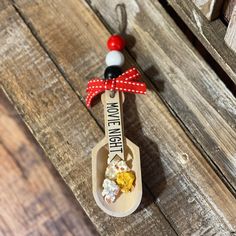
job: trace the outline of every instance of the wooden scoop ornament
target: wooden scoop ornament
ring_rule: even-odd
[[[140,77],[140,73],[133,67],[122,74],[120,67],[123,59],[118,56],[122,53],[118,49],[120,50],[124,47],[118,42],[123,42],[123,40],[116,40],[121,36],[115,35],[115,42],[111,44],[112,35],[108,41],[112,46],[108,46],[112,53],[116,52],[114,58],[106,58],[106,62],[108,66],[105,72],[104,79],[95,78],[89,81],[87,89],[88,95],[86,101],[88,107],[89,107],[93,98],[98,94],[104,92],[102,95],[102,102],[104,107],[105,129],[105,137],[92,149],[92,174],[93,196],[98,206],[106,213],[112,216],[119,217],[125,217],[135,211],[139,205],[142,197],[142,184],[141,175],[140,154],[138,146],[137,146],[124,136],[123,113],[124,92],[144,94],[146,93],[146,85],[143,83],[134,81]],[[106,176],[106,170],[109,164],[115,163],[116,158],[123,163],[124,163],[135,178],[130,191],[123,191],[116,192],[116,198],[109,202],[104,198],[103,189],[103,183]],[[112,179],[111,181],[113,185],[118,187],[119,184],[117,180]],[[113,49],[117,47],[117,51]]]

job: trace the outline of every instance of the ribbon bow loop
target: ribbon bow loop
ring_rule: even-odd
[[[88,94],[86,99],[86,103],[87,107],[90,107],[93,98],[100,93],[104,92],[106,90],[111,90],[127,92],[134,93],[142,94],[146,94],[146,84],[142,82],[138,82],[134,81],[141,77],[141,75],[139,71],[135,68],[133,67],[120,75],[116,78],[105,80],[99,78],[95,78],[88,82],[87,88],[86,91]]]

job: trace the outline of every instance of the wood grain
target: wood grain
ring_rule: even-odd
[[[224,39],[226,31],[226,27],[220,19],[210,22],[205,19],[197,8],[192,2],[192,0],[181,1],[179,0],[166,0],[174,9],[199,40],[216,61],[228,75],[236,85],[236,57],[233,51],[226,46],[224,42]]]
[[[232,12],[228,27],[227,28],[226,34],[225,37],[225,41],[228,46],[236,53],[236,4]]]
[[[209,20],[213,20],[219,17],[221,10],[223,2],[223,0],[193,0],[193,1],[197,7],[201,10],[202,14]]]
[[[235,219],[235,199],[218,177],[172,116],[158,96],[155,89],[144,76],[149,88],[148,96],[140,96],[126,95],[125,110],[125,123],[127,137],[139,145],[141,149],[142,169],[144,182],[155,198],[156,203],[177,233],[185,235],[194,234],[199,235],[210,234],[229,234],[234,231]],[[65,1],[37,1],[37,5],[31,1],[17,1],[15,6],[38,40],[56,64],[66,79],[80,97],[84,97],[86,84],[89,78],[93,76],[101,76],[105,67],[104,60],[106,51],[105,46],[106,39],[109,35],[102,24],[84,1],[69,0],[65,4]],[[131,227],[134,233],[145,234],[148,229],[156,233],[157,229],[152,227],[153,222],[149,222],[151,229],[146,225],[148,223],[143,210],[140,218],[136,218],[138,214],[132,215],[136,220],[131,221],[127,218],[123,221],[113,221],[110,227],[105,227],[102,222],[108,218],[91,205],[92,195],[86,194],[85,187],[88,193],[90,188],[87,184],[90,178],[81,180],[85,177],[78,178],[78,169],[74,168],[69,175],[65,175],[59,161],[53,158],[53,153],[49,153],[51,159],[65,178],[67,182],[89,215],[101,231],[110,234],[115,233],[111,231],[114,223],[118,228],[122,227],[124,233]],[[91,111],[98,123],[102,126],[103,122],[102,106],[99,102]],[[15,102],[22,104],[17,94],[13,93],[13,89],[16,82],[12,78],[11,83],[3,83],[10,94],[14,94]],[[134,20],[140,9],[135,1],[130,1],[130,18]],[[52,139],[51,132],[47,141],[51,143],[51,147],[56,147],[58,140]],[[127,62],[127,67],[135,62],[126,54]],[[152,218],[158,214],[152,210],[151,214],[149,210],[145,212]],[[78,123],[71,122],[70,126],[76,131]],[[45,137],[40,137],[39,141],[45,146]],[[95,132],[95,128],[85,133],[88,135]],[[60,162],[72,163],[70,161],[60,158]],[[78,151],[77,146],[70,146],[70,153],[75,147]],[[65,138],[66,133],[62,133],[61,139]],[[77,109],[73,106],[75,118]],[[177,70],[175,65],[172,65],[173,71]],[[65,123],[60,123],[59,127],[63,127]],[[26,120],[31,127],[31,120]],[[79,121],[82,126],[84,121]],[[156,228],[160,224],[154,224]],[[51,131],[53,126],[49,125]],[[81,141],[86,138],[82,136]],[[85,162],[81,161],[81,166]],[[85,170],[84,175],[88,175]],[[153,203],[149,207],[153,208]],[[99,221],[103,215],[103,220]],[[149,33],[145,31],[144,35]],[[136,60],[139,61],[139,55]]]
[[[72,193],[61,179],[51,164],[46,158],[42,150],[35,142],[32,136],[26,128],[1,90],[0,91],[0,159],[1,163],[0,170],[0,184],[1,188],[0,195],[0,234],[5,236],[10,235],[49,235],[84,235],[89,236],[97,234],[93,225],[83,211],[74,197]]]
[[[226,0],[224,1],[223,12],[223,16],[226,21],[229,22],[234,8],[236,4],[236,0]]]
[[[0,38],[2,45],[0,52],[1,57],[0,64],[1,85],[4,89],[29,128],[45,151],[47,155],[73,192],[79,202],[91,219],[96,225],[100,233],[104,235],[115,235],[122,234],[137,235],[137,232],[143,232],[152,235],[176,235],[174,231],[153,201],[152,195],[144,188],[144,196],[141,204],[137,212],[129,217],[117,219],[110,217],[101,211],[96,205],[92,196],[91,179],[91,150],[94,145],[103,138],[103,133],[81,102],[79,98],[74,91],[59,72],[57,68],[40,45],[32,35],[30,31],[14,9],[13,7],[9,6],[0,12]]]
[[[160,90],[160,95],[183,125],[192,139],[202,150],[206,155],[207,159],[220,169],[219,174],[223,174],[223,178],[226,177],[230,184],[236,190],[236,161],[233,157],[236,152],[236,100],[212,69],[203,60],[196,50],[188,43],[187,39],[174,23],[169,17],[157,1],[150,1],[146,4],[142,4],[139,0],[132,4],[139,8],[139,12],[135,18],[129,18],[128,23],[129,27],[128,34],[133,35],[136,40],[136,44],[130,51],[133,56],[137,55],[139,65],[158,88],[160,81],[165,84],[162,92]],[[109,4],[105,1],[92,0],[91,3],[95,10],[99,12],[110,27],[115,29],[116,25],[116,19],[105,13],[111,11],[120,1],[113,1],[113,5]],[[152,70],[157,70],[155,75]]]

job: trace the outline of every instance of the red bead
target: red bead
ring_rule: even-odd
[[[119,35],[114,35],[110,36],[110,37],[107,42],[107,46],[109,50],[116,50],[120,51],[124,49],[125,45],[125,40]]]

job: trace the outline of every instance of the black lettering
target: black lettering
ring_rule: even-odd
[[[109,134],[120,134],[121,132],[120,128],[116,128],[118,129],[111,129],[109,130]]]

